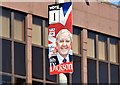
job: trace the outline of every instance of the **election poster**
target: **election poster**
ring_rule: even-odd
[[[73,43],[72,34],[72,3],[70,2],[64,2],[66,3],[55,4],[49,5],[48,8],[49,23],[48,30],[48,42],[49,54],[48,54],[50,66],[49,68],[50,72],[50,75],[58,74],[63,73],[72,73],[73,71],[73,62],[72,53],[73,55],[72,50],[72,41]]]

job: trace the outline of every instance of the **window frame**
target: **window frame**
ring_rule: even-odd
[[[40,23],[39,26],[41,26],[40,31],[41,33],[40,33],[41,35],[40,35],[40,38],[41,39],[39,44],[38,43],[33,43],[33,40],[32,40],[32,45],[36,46],[43,47],[43,44],[44,42],[43,42],[43,34],[45,34],[43,33],[43,21],[45,20],[43,18],[35,15],[32,15],[32,32],[34,28],[33,28],[33,25],[34,25],[34,19],[39,19],[41,21]],[[32,33],[32,36],[33,36],[33,33]],[[33,19],[33,18],[35,18]]]
[[[25,43],[26,41],[26,14],[22,12],[16,11],[12,11],[13,15],[12,14],[13,19],[12,22],[12,26],[13,34],[12,32],[13,36],[13,39],[17,42]],[[15,34],[14,36],[15,30],[14,26],[15,22],[14,24],[15,20],[15,13],[17,15],[18,14],[22,15],[24,17],[21,23],[22,23],[22,27],[21,31],[22,31],[21,35],[22,39],[21,37],[22,40],[18,39],[15,39]]]
[[[98,34],[98,43],[97,41],[98,45],[97,47],[98,49],[98,59],[104,61],[106,61],[108,58],[108,54],[107,56],[108,52],[108,42],[107,44],[108,40],[107,38],[109,38],[105,35],[103,34],[99,34],[98,32],[97,36]],[[102,57],[100,58],[99,52],[100,53],[99,49],[99,36],[105,38],[101,40],[103,41],[100,41],[100,42],[104,42],[105,46],[104,45],[105,49],[104,47],[105,53],[104,55],[105,55],[104,58],[104,59],[100,59],[102,58],[104,57]]]
[[[118,64],[120,62],[119,59],[119,54],[120,56],[119,52],[120,48],[119,47],[119,39],[114,37],[109,37],[109,59],[110,63]],[[115,39],[117,43],[116,45],[115,43],[116,51],[115,61],[112,61],[110,57],[111,57],[110,52],[111,52],[110,49],[111,39]]]
[[[11,22],[12,24],[11,19],[12,21],[11,16],[13,14],[11,14],[11,10],[7,8],[3,7],[1,7],[2,11],[1,16],[0,14],[1,18],[2,19],[3,16],[3,10],[8,11],[10,12],[10,15],[9,20],[10,18],[9,23],[9,30],[8,28],[9,32],[9,37],[3,36],[3,34],[0,35],[0,37],[6,39],[10,39],[10,41],[12,36],[10,35],[12,34],[11,31]],[[3,26],[1,26],[1,30],[0,30],[2,33]],[[2,20],[1,19],[1,21],[2,23]]]
[[[93,32],[93,31],[88,31],[87,35],[88,34],[87,39],[90,37],[91,38],[94,40],[94,56],[91,57],[91,56],[88,56],[88,53],[87,56],[88,58],[96,59],[98,57],[98,38],[97,39],[98,36],[97,33]],[[94,34],[94,36],[91,36],[91,37],[89,36],[89,33],[91,33]],[[88,42],[87,43],[88,43]],[[88,45],[88,44],[87,44]],[[88,48],[87,48],[88,49]],[[88,50],[87,51],[88,51]]]
[[[79,35],[73,31],[72,38],[74,35],[77,35],[78,39],[78,46],[77,51],[78,49],[78,54],[76,53],[74,53],[73,49],[73,45],[72,46],[73,55],[80,56],[82,55],[82,30],[84,30],[80,27],[78,27],[74,25],[72,26],[73,28],[74,31],[74,29],[79,30]],[[74,41],[74,38],[72,43],[72,45]]]

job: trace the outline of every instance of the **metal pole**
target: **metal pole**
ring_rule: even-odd
[[[64,0],[54,0],[58,3],[64,3]]]
[[[61,73],[59,75],[59,85],[67,85],[67,76],[65,74]]]

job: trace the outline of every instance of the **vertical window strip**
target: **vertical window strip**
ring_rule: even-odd
[[[72,48],[74,53],[76,54],[80,54],[80,37],[77,35],[73,34],[73,43],[72,44],[73,48]]]
[[[42,19],[41,19],[38,17],[33,16],[33,20],[32,33],[32,43],[38,45],[42,45],[42,36],[41,38],[42,32]]]
[[[22,41],[24,41],[24,37],[25,25],[24,26],[25,22],[24,24],[25,18],[25,16],[20,13],[15,13],[14,20],[14,39]]]
[[[1,36],[5,37],[10,38],[10,18],[11,14],[10,16],[10,11],[5,9],[2,9],[2,17],[1,15],[2,19],[2,29],[1,27],[2,31],[2,35],[0,32],[0,36]]]
[[[87,55],[90,57],[95,58],[95,48],[94,50],[95,46],[95,40],[91,38],[88,38],[88,46]]]
[[[96,36],[94,33],[90,32],[88,32],[88,38],[87,42],[88,46],[87,44],[88,47],[87,52],[87,56],[90,57],[95,58],[95,47],[96,43],[95,45],[96,40],[95,42],[96,38],[95,36]]]
[[[118,49],[118,44],[117,39],[113,38],[110,38],[110,60],[111,62],[115,62],[116,63],[118,59],[117,60],[118,56],[118,51],[117,53]]]
[[[34,44],[41,45],[41,26],[34,24],[33,24],[32,37],[32,43]]]
[[[73,53],[78,54],[82,53],[81,52],[80,47],[81,49],[81,37],[80,39],[81,33],[81,29],[77,27],[73,27],[73,38],[72,47]]]
[[[98,42],[99,46],[99,59],[105,60],[105,42],[100,41]]]
[[[105,55],[107,55],[106,51],[107,47],[107,37],[102,35],[99,35],[98,38],[98,50],[99,52],[98,53],[99,59],[105,60],[107,56]]]

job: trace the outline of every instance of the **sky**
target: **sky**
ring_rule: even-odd
[[[120,6],[120,0],[107,0],[110,2],[114,4],[118,5],[118,1]]]

